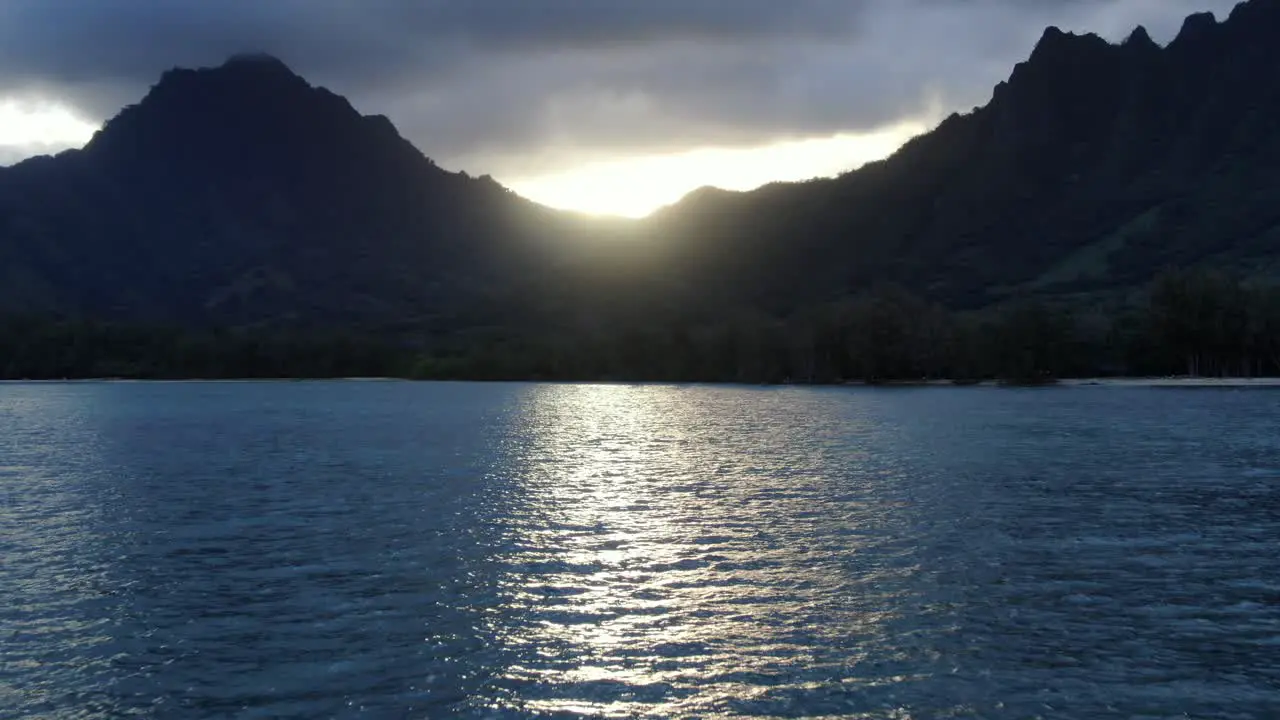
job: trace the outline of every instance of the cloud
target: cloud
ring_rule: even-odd
[[[0,10],[0,52],[8,73],[75,82],[91,79],[146,79],[170,65],[210,61],[240,50],[263,50],[295,59],[314,71],[365,83],[447,74],[475,60],[676,40],[710,44],[784,38],[799,40],[845,35],[851,31],[861,4],[844,0],[732,0],[528,0],[233,0],[217,3],[172,2],[168,0],[8,0]]]
[[[84,115],[102,119],[138,97],[168,67],[210,65],[235,52],[258,49],[278,55],[309,79],[350,97],[364,111],[388,114],[411,140],[447,166],[497,174],[551,172],[584,159],[679,150],[705,145],[736,146],[873,130],[902,120],[980,104],[1017,61],[1024,59],[1047,23],[1118,39],[1140,22],[1166,40],[1190,11],[1230,9],[1231,0],[606,0],[223,0],[219,2],[177,2],[170,0],[8,0],[0,5],[0,94],[37,94],[73,105]]]
[[[18,162],[31,154],[27,148],[0,145],[0,166],[6,166]]]

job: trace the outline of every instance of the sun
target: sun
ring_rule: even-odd
[[[865,133],[786,141],[748,148],[701,148],[678,153],[640,156],[587,164],[555,174],[507,180],[507,185],[519,194],[547,206],[595,214],[642,217],[700,187],[713,186],[729,190],[750,190],[773,181],[793,181],[830,176],[888,156],[907,140],[927,129],[923,123],[912,121]]]

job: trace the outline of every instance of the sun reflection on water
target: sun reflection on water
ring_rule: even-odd
[[[27,718],[417,717],[512,718],[643,717],[904,718],[1162,715],[1269,717],[1280,703],[1264,649],[1275,645],[1276,469],[1280,464],[1273,401],[1234,393],[1087,392],[485,384],[316,383],[0,384],[0,715]],[[1193,422],[1208,413],[1224,420],[1208,430]]]
[[[838,454],[844,464],[859,448],[826,443],[823,429],[792,423],[783,406],[734,407],[732,395],[698,388],[695,401],[670,388],[567,385],[539,387],[528,397],[517,478],[522,496],[504,584],[507,625],[492,630],[514,658],[500,682],[522,710],[618,716],[753,713],[803,698],[809,708],[825,697],[834,716],[845,712],[854,676],[870,683],[865,667],[853,672],[883,634],[891,598],[881,597],[875,581],[912,571],[907,551],[882,545],[877,529],[894,518],[846,493],[843,502],[832,504],[829,483],[852,480],[833,476],[830,463]],[[881,566],[851,571],[841,559],[864,544]]]

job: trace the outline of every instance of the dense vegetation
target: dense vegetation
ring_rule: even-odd
[[[597,331],[471,338],[456,351],[423,356],[414,369],[420,377],[501,379],[514,378],[818,383],[998,379],[1022,383],[1046,382],[1059,377],[1137,375],[1280,376],[1280,287],[1245,284],[1221,271],[1166,271],[1134,302],[1118,308],[1081,308],[1030,297],[979,311],[951,312],[893,285],[879,285],[864,293],[778,317],[755,311],[707,322],[690,321],[681,316],[621,319],[597,326]]]
[[[127,325],[78,320],[23,317],[0,319],[0,379],[126,378],[130,379],[327,378],[407,375],[412,366],[405,351],[376,338],[351,334],[334,335],[266,333],[249,330],[213,330],[205,332],[169,327]]]
[[[1179,374],[1221,376],[1280,375],[1280,287],[1249,286],[1218,271],[1166,272],[1130,308],[1108,315],[1029,299],[978,312],[952,313],[892,285],[784,317],[747,312],[710,324],[658,317],[622,319],[594,332],[472,333],[411,343],[355,334],[323,335],[281,331],[189,331],[108,324],[11,318],[0,324],[0,377],[37,379],[96,377],[151,378],[253,378],[387,376],[441,379],[503,379],[776,382],[814,383],[1000,379],[1020,383],[1040,383],[1066,376]]]

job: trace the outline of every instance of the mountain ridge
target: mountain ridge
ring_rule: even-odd
[[[739,237],[755,226],[763,244],[791,243],[797,257],[822,251],[827,269],[823,284],[833,292],[887,277],[963,306],[992,303],[1031,288],[1079,291],[1144,282],[1164,266],[1194,263],[1216,254],[1241,266],[1256,232],[1273,232],[1280,220],[1269,208],[1275,190],[1260,172],[1263,160],[1279,152],[1271,118],[1280,113],[1280,83],[1260,69],[1280,63],[1280,2],[1250,0],[1220,23],[1211,14],[1188,17],[1177,37],[1162,49],[1136,28],[1129,41],[1113,44],[1098,37],[1047,29],[1027,60],[1018,64],[985,105],[963,114],[954,113],[928,133],[915,137],[890,157],[832,179],[740,196],[741,217],[678,204],[663,214],[671,232]],[[1110,242],[1117,247],[1102,254],[1115,261],[1109,268],[1064,282],[1044,282],[1056,265],[1089,247]],[[1233,228],[1213,228],[1207,210],[1229,201],[1229,180],[1265,197],[1246,197]],[[758,268],[753,282],[768,282],[760,274],[782,272],[775,256]],[[785,212],[799,217],[770,233],[768,221]],[[1221,185],[1203,181],[1216,173],[1232,177]],[[1277,251],[1274,238],[1251,250]],[[678,220],[682,213],[714,221]]]
[[[142,100],[110,119],[84,147],[0,169],[0,309],[189,324],[288,323],[408,327],[438,332],[496,325],[581,322],[608,325],[583,307],[712,315],[748,308],[782,313],[891,281],[954,307],[980,307],[1032,294],[1082,294],[1136,287],[1167,266],[1209,262],[1240,268],[1276,262],[1280,244],[1280,188],[1267,170],[1280,161],[1280,81],[1256,69],[1280,65],[1280,1],[1248,0],[1220,22],[1211,13],[1188,16],[1176,37],[1161,48],[1141,26],[1120,43],[1050,27],[982,107],[950,116],[885,159],[830,179],[771,184],[746,193],[699,189],[641,221],[591,219],[538,206],[492,180],[442,170],[382,116],[362,116],[345,98],[309,83],[270,54],[241,54],[216,67],[166,70]]]
[[[217,67],[167,70],[141,100],[112,117],[83,148],[0,168],[0,252],[10,276],[9,293],[0,291],[0,307],[172,322],[241,323],[285,319],[322,322],[382,322],[431,315],[466,283],[502,283],[510,260],[530,260],[546,239],[536,227],[549,213],[488,179],[444,171],[400,134],[387,117],[360,115],[344,97],[310,84],[273,56],[235,57]]]

